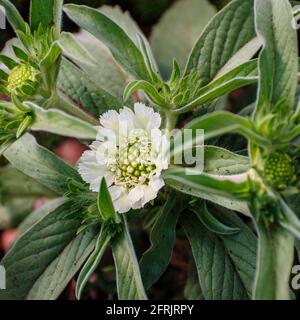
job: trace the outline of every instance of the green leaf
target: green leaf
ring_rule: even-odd
[[[134,43],[119,26],[103,14],[96,10],[88,7],[69,4],[65,6],[65,11],[69,17],[81,27],[88,31],[101,41],[107,46],[118,63],[128,72],[138,79],[150,80],[146,66],[141,53]]]
[[[32,116],[26,116],[19,126],[17,131],[16,134],[16,138],[19,139],[26,131],[29,127],[33,121],[32,118]]]
[[[20,48],[14,45],[12,45],[12,48],[15,55],[19,60],[28,61],[28,55]],[[13,40],[16,40],[16,38],[13,38]]]
[[[25,103],[34,110],[34,116],[35,114],[34,122],[29,129],[36,131],[43,131],[48,132],[59,135],[73,137],[79,139],[96,140],[97,128],[82,120],[78,118],[56,109],[45,110],[34,104],[29,102]]]
[[[204,146],[204,159],[205,157],[204,166],[204,172],[206,173],[222,175],[226,175],[241,174],[247,172],[250,168],[249,158],[239,155],[222,148],[214,146]]]
[[[57,36],[59,35],[61,28],[62,10],[63,4],[63,0],[43,0],[43,4],[42,6],[40,0],[31,0],[30,15],[30,22],[31,30],[33,31],[37,30],[40,24],[46,27],[52,27],[54,26]]]
[[[103,225],[99,234],[94,251],[92,253],[85,264],[84,265],[78,277],[76,287],[76,296],[79,300],[81,296],[84,288],[91,275],[96,269],[100,262],[107,246],[110,240],[110,237],[106,231]]]
[[[228,62],[232,62],[231,59],[235,54],[235,62],[234,67],[248,60],[255,52],[249,50],[251,55],[245,55],[244,47],[249,48],[249,42],[255,38],[254,23],[253,0],[233,0],[211,20],[197,41],[192,51],[187,64],[185,76],[197,70],[204,85],[205,85],[213,79]],[[243,50],[241,55],[237,54],[239,50]]]
[[[129,81],[129,77],[115,60],[104,44],[92,35],[86,31],[81,29],[79,34],[74,35],[67,33],[63,33],[60,39],[60,45],[64,51],[64,54],[69,58],[85,72],[87,73],[90,79],[100,87],[115,97],[120,101],[122,101],[124,88]],[[124,12],[117,6],[113,7],[109,6],[102,6],[98,10],[104,14],[120,26],[137,46],[138,44],[136,34],[142,32],[136,23],[131,17],[128,12]]]
[[[289,280],[293,263],[294,255],[294,239],[293,235],[282,227],[275,224],[273,224],[270,228],[266,227],[263,220],[262,220],[256,224],[259,237],[259,243],[256,278],[254,287],[253,298],[257,300],[290,300],[289,287]]]
[[[83,72],[73,64],[65,59],[64,59],[61,67],[58,82],[59,89],[67,96],[71,98],[78,105],[86,109],[97,117],[108,110],[121,108],[123,105],[120,100],[114,97],[110,94],[104,90],[91,80],[87,74]]]
[[[175,113],[180,113],[187,112],[206,103],[211,102],[218,98],[239,88],[245,86],[256,83],[258,79],[257,74],[257,60],[252,60],[242,64],[219,77],[214,80],[207,85],[201,88],[197,94],[197,98],[180,108],[173,111]]]
[[[201,288],[199,282],[196,265],[195,264],[193,257],[191,257],[190,266],[189,266],[187,282],[184,291],[184,297],[188,299],[189,300],[202,300],[204,299]]]
[[[267,139],[259,135],[254,131],[252,123],[249,119],[229,112],[222,111],[218,111],[213,113],[197,118],[193,120],[186,125],[184,129],[190,129],[195,130],[197,129],[204,130],[204,138],[207,140],[224,134],[231,133],[237,133],[247,138],[252,139],[258,144],[264,147],[270,145],[270,141]],[[178,138],[181,142],[182,137],[179,134]],[[175,149],[174,154],[178,153]],[[176,144],[176,140],[174,143]]]
[[[129,83],[124,90],[123,99],[125,102],[129,99],[130,95],[134,93],[139,90],[144,90],[146,94],[150,97],[151,101],[157,105],[163,108],[167,108],[168,106],[167,102],[161,97],[154,85],[153,85],[149,82],[142,80],[137,80]]]
[[[0,193],[5,197],[3,198],[23,197],[33,196],[37,198],[38,197],[52,197],[56,195],[55,193],[50,190],[46,187],[38,183],[38,182],[12,167],[11,165],[0,168]]]
[[[230,175],[220,178],[216,175],[210,175],[203,173],[199,173],[197,170],[191,169],[187,172],[186,171],[187,168],[172,166],[163,172],[163,176],[167,184],[172,187],[173,182],[178,183],[185,185],[187,188],[194,189],[200,192],[202,191],[205,193],[210,193],[233,199],[246,200],[249,194],[249,187],[248,182],[246,177],[243,182],[237,183],[230,180]]]
[[[173,180],[168,182],[168,185],[174,189],[185,194],[186,194],[209,201],[231,210],[239,212],[247,216],[250,216],[250,212],[248,207],[247,202],[236,200],[231,199],[226,196],[222,196],[209,192],[204,192],[203,190],[199,190],[199,188],[192,188],[186,184],[185,183],[181,183]]]
[[[84,261],[93,249],[96,239],[96,235],[95,231],[91,230],[76,236],[77,231],[80,224],[80,220],[68,219],[64,219],[66,213],[74,211],[80,212],[81,208],[72,206],[68,201],[47,215],[22,234],[0,263],[6,268],[7,284],[7,290],[0,290],[0,299],[11,299],[16,300],[25,299],[34,300],[38,299],[43,300],[51,300],[57,298],[78,270]]]
[[[174,194],[169,194],[165,204],[160,210],[160,211],[151,232],[150,237],[151,246],[142,256],[140,263],[141,274],[145,288],[149,289],[160,277],[166,269],[171,259],[173,247],[176,235],[176,229],[178,218],[182,209],[181,205],[174,196]]]
[[[224,224],[214,217],[214,215],[210,212],[209,211],[205,202],[201,203],[202,202],[198,202],[192,206],[191,205],[190,210],[195,213],[205,227],[209,230],[215,233],[223,235],[231,235],[239,232],[241,230],[239,229],[230,227]]]
[[[97,203],[98,209],[104,221],[108,221],[111,220],[116,223],[120,223],[120,219],[114,208],[114,206],[109,192],[107,186],[106,182],[104,177],[102,177],[100,183],[99,191],[98,196]]]
[[[139,44],[139,47],[141,51],[144,61],[151,79],[152,83],[161,83],[158,67],[153,55],[152,50],[149,43],[147,39],[143,34],[139,33],[138,32],[137,36]]]
[[[26,24],[22,17],[16,8],[12,3],[11,1],[7,0],[0,0],[0,5],[1,5],[5,8],[6,16],[10,24],[15,31],[19,31],[26,32]]]
[[[34,137],[28,134],[27,133],[8,148],[4,153],[4,155],[11,164],[20,171],[44,185],[48,188],[59,194],[64,194],[68,189],[68,179],[72,178],[79,182],[83,182],[77,171],[65,162],[57,158],[54,154],[43,147],[38,145]]]
[[[42,207],[35,210],[31,213],[28,216],[18,227],[19,233],[20,235],[24,233],[28,230],[35,224],[53,211],[63,204],[67,200],[64,198],[56,198],[58,199],[51,200],[45,203]]]
[[[59,42],[59,44],[65,55],[77,65],[85,75],[86,78],[90,78],[95,83],[117,99],[118,101],[122,101],[124,89],[129,80],[128,77],[115,61],[110,53],[103,44],[94,37],[85,31],[83,29],[77,39],[72,33],[62,33]]]
[[[287,108],[293,108],[297,83],[298,61],[297,31],[292,28],[293,15],[291,6],[288,0],[276,1],[278,0],[267,0],[265,1],[256,1],[255,13],[256,19],[256,27],[258,35],[263,39],[264,47],[259,58],[259,98],[257,102],[257,112],[263,108],[265,112],[270,112],[270,108],[275,107],[280,102],[284,102]]]
[[[283,199],[279,199],[279,207],[280,207],[283,214],[283,219],[279,221],[280,225],[284,228],[290,232],[297,238],[300,240],[300,222],[299,218],[293,211],[285,202]]]
[[[181,223],[192,247],[192,251],[196,264],[201,287],[204,298],[208,300],[231,300],[250,299],[254,277],[256,257],[256,240],[254,235],[246,225],[233,213],[228,212],[218,216],[234,227],[242,230],[240,233],[229,236],[218,236],[212,233],[203,226],[199,220],[190,213],[185,214],[181,219]]]
[[[112,241],[112,250],[116,268],[118,297],[121,300],[146,300],[147,298],[143,284],[138,263],[133,245],[126,220],[124,219],[124,224],[122,232],[115,237]]]
[[[0,62],[2,62],[7,68],[12,69],[19,64],[9,57],[2,54],[0,54]]]
[[[215,8],[206,0],[182,0],[176,2],[168,9],[159,22],[153,29],[150,40],[153,50],[161,71],[165,78],[170,76],[172,69],[172,61],[174,57],[177,60],[182,70],[184,69],[187,60],[192,47],[206,25],[214,15],[216,12]]]

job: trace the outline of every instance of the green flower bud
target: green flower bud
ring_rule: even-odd
[[[296,171],[294,162],[288,154],[282,154],[277,152],[268,156],[265,162],[264,173],[265,177],[272,187],[279,190],[284,189],[294,181]]]
[[[6,89],[12,94],[19,95],[29,95],[34,93],[38,82],[37,80],[38,72],[36,69],[29,65],[25,64],[21,64],[14,67],[8,77]]]

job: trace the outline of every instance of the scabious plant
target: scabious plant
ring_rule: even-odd
[[[296,203],[299,199],[299,157],[300,111],[297,94],[298,68],[297,33],[292,27],[293,13],[289,0],[233,0],[219,12],[207,1],[181,0],[170,9],[155,28],[149,43],[133,20],[118,8],[93,9],[86,6],[69,4],[64,6],[62,0],[43,0],[45,11],[42,19],[39,13],[40,1],[31,0],[30,24],[25,23],[13,5],[8,0],[0,0],[18,37],[17,45],[13,47],[14,56],[0,56],[2,63],[7,66],[1,73],[1,91],[11,99],[0,104],[0,132],[1,152],[10,165],[0,169],[0,208],[5,207],[16,186],[15,181],[29,179],[30,194],[53,199],[28,216],[20,225],[20,236],[1,262],[7,273],[7,290],[0,292],[0,299],[56,299],[77,272],[76,298],[87,298],[91,274],[100,273],[103,278],[108,274],[101,261],[107,247],[111,247],[115,268],[113,292],[121,299],[147,299],[152,287],[166,271],[170,261],[177,230],[191,245],[189,274],[186,286],[176,297],[192,299],[292,299],[289,283],[294,257],[295,237],[299,239],[300,227]],[[87,149],[74,167],[67,164],[33,138],[36,130],[76,138],[87,144]],[[224,97],[234,90],[248,85],[257,86],[257,98],[239,114],[225,111]],[[130,232],[132,226],[149,236],[151,245],[139,258],[136,254]],[[81,28],[79,36],[61,31],[61,10]],[[197,13],[196,21],[180,20],[174,26],[173,15],[185,5],[191,16]],[[195,30],[194,45],[180,50],[187,37],[186,30]],[[205,154],[200,166],[187,160]],[[164,31],[176,29],[176,40],[165,36]],[[242,150],[238,145],[236,135],[242,136]],[[197,135],[204,130],[204,138]]]

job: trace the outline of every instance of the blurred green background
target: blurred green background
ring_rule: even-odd
[[[141,27],[147,36],[151,30],[151,27],[158,21],[161,16],[176,0],[65,0],[65,3],[73,3],[82,4],[94,7],[99,7],[102,5],[119,5],[123,10],[127,10]],[[19,9],[25,19],[28,20],[30,0],[12,0],[11,2]],[[13,30],[9,27],[5,30],[0,30],[0,49],[3,47],[6,41],[14,36]],[[69,31],[76,31],[76,26],[64,16],[64,30]],[[210,2],[220,8],[231,0],[210,0]]]

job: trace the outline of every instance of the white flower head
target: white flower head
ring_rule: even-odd
[[[169,146],[169,142],[166,135],[160,130],[161,120],[159,113],[141,103],[134,104],[134,111],[125,107],[118,112],[113,110],[107,112],[100,117],[100,125],[98,130],[97,139],[83,155],[79,162],[79,171],[83,179],[90,184],[90,189],[95,192],[98,192],[101,178],[105,177],[116,211],[120,213],[124,213],[132,209],[142,208],[146,203],[156,198],[158,191],[165,185],[161,175],[161,171],[168,168],[168,162],[167,151]]]

